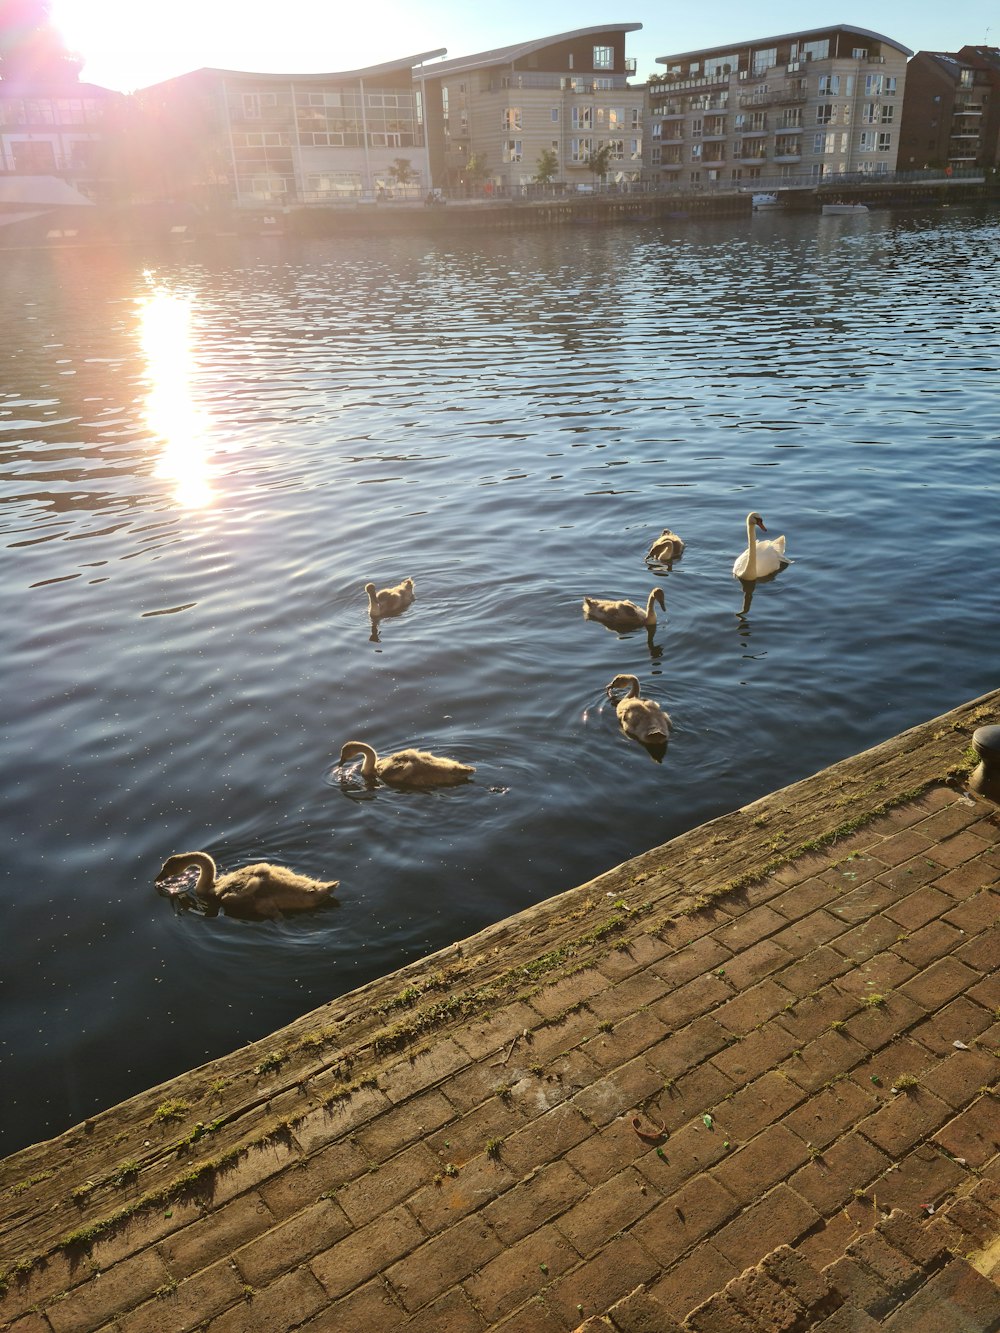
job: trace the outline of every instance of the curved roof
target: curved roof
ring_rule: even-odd
[[[139,91],[144,91],[174,82],[178,79],[190,79],[194,77],[207,75],[223,78],[245,78],[262,81],[273,80],[285,83],[326,82],[345,81],[377,76],[401,70],[409,70],[428,60],[435,59],[445,54],[448,48],[439,48],[356,70],[331,72],[293,73],[282,73],[271,71],[254,71],[205,67],[160,82]]]
[[[711,52],[725,50],[737,50],[797,39],[809,39],[836,32],[842,32],[861,36],[879,41],[893,47],[907,57],[914,55],[912,51],[893,39],[873,31],[847,24],[833,24],[817,28],[755,38],[750,40],[717,42],[692,51],[656,57],[656,63],[662,64],[698,57]]]
[[[596,36],[622,32],[634,32],[642,29],[642,23],[615,23],[613,24],[593,25],[570,31],[494,49],[476,54],[437,63],[424,73],[436,75],[440,73],[454,73],[492,65],[510,63],[543,48],[592,34]]]

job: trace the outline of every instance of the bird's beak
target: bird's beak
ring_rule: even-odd
[[[766,532],[767,530],[762,519],[759,516],[756,520],[756,526],[760,528],[760,530]]]

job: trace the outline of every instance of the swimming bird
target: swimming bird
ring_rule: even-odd
[[[380,758],[371,746],[361,741],[351,740],[343,744],[339,764],[359,755],[363,758],[361,771],[364,778],[371,780],[377,777],[390,784],[425,787],[439,785],[454,785],[462,782],[476,771],[473,766],[417,749],[408,749],[388,754]]]
[[[663,563],[667,563],[681,556],[685,548],[685,543],[678,535],[666,527],[653,542],[650,547],[645,558]]]
[[[606,687],[607,696],[615,703],[616,712],[623,730],[628,735],[646,744],[664,743],[668,740],[671,728],[670,715],[654,700],[641,698],[639,680],[635,675],[619,674]],[[615,702],[614,695],[621,690],[627,690],[626,694]]]
[[[758,526],[763,533],[767,531],[760,513],[752,512],[746,518],[747,539],[748,545],[733,565],[733,576],[748,581],[757,579],[776,572],[789,563],[789,559],[785,554],[785,536],[782,535],[772,540],[758,542],[756,532]]]
[[[653,628],[656,623],[655,603],[665,611],[665,601],[662,589],[657,587],[650,592],[645,609],[628,600],[615,601],[599,599],[585,596],[583,600],[583,612],[585,618],[598,621],[613,629],[628,630],[643,627]]]
[[[407,578],[397,585],[377,591],[374,583],[367,583],[364,589],[369,599],[369,614],[373,619],[398,613],[408,608],[414,600],[414,586],[412,578]]]
[[[170,855],[164,863],[156,879],[157,888],[192,867],[198,867],[199,875],[193,891],[196,898],[214,915],[220,908],[226,915],[248,919],[276,919],[284,914],[314,909],[329,900],[340,881],[320,881],[297,873],[285,867],[268,863],[255,863],[218,876],[216,863],[208,853],[197,851]]]

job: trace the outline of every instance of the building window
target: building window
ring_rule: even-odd
[[[875,103],[865,103],[862,110],[862,124],[870,125],[878,123],[880,111],[879,104]]]
[[[691,133],[692,137],[701,137],[703,133],[703,118],[697,118],[692,121],[691,128]]]
[[[520,108],[505,108],[501,114],[501,130],[507,132],[522,129],[522,113]]]
[[[877,146],[879,152],[886,152],[890,151],[891,145],[891,134],[887,132],[880,132],[878,135],[878,142]]]
[[[259,119],[261,115],[260,98],[258,94],[254,93],[246,93],[242,94],[243,115],[245,119]]]
[[[881,124],[887,124],[892,123],[894,119],[894,106],[890,105],[884,105],[881,109]]]
[[[586,163],[592,154],[593,146],[593,142],[591,138],[573,138],[571,141],[571,161],[575,163]]]
[[[636,138],[630,139],[630,156],[631,160],[636,161],[641,159],[641,141]]]
[[[630,128],[635,130],[640,128],[641,121],[640,110],[637,106],[630,109]]]
[[[651,151],[651,165],[656,166],[661,164],[661,146],[654,146]]]
[[[835,133],[828,133],[814,135],[814,153],[818,154],[830,154],[836,152],[836,139],[837,137]]]
[[[691,145],[691,161],[701,161],[703,149],[703,145],[699,143]]]
[[[753,52],[751,69],[754,74],[763,74],[770,68],[777,64],[777,48],[768,48]]]
[[[820,76],[818,82],[818,92],[820,96],[838,96],[840,91],[840,76],[836,74],[826,74]]]
[[[859,144],[859,148],[861,152],[871,152],[875,151],[877,135],[874,132],[867,131],[860,133]]]
[[[883,95],[888,96],[895,96],[897,89],[897,80],[895,76],[885,76],[884,83]]]
[[[571,115],[572,129],[589,129],[593,128],[594,121],[593,116],[593,108],[589,106],[579,106],[573,105]]]
[[[852,51],[852,59],[859,60],[867,60],[868,56],[868,50],[865,48],[854,48]]]
[[[504,142],[503,149],[503,161],[508,163],[515,162],[521,162],[523,155],[523,141],[519,139],[509,139]]]
[[[801,52],[802,58],[809,60],[825,60],[829,58],[829,38],[817,41],[809,41],[802,43]]]
[[[835,123],[835,114],[833,104],[825,103],[817,106],[816,111],[816,125],[826,125]]]
[[[883,78],[882,74],[867,74],[865,80],[865,97],[870,97],[881,96],[882,92]]]
[[[614,69],[614,48],[610,46],[594,46],[593,51],[593,66],[595,70],[604,69]]]
[[[560,119],[560,110],[557,106],[550,109],[550,119],[552,123],[558,123]]]

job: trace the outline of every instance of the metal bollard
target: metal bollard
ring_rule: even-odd
[[[1000,725],[979,727],[973,734],[972,745],[981,761],[968,780],[968,788],[1000,804]]]

